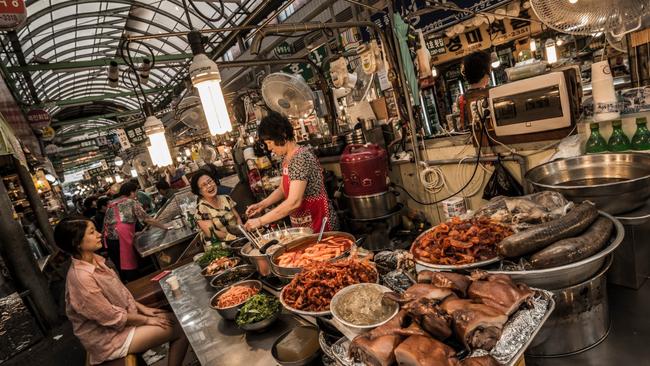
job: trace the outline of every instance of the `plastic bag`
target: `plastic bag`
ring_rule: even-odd
[[[489,200],[492,198],[499,196],[504,196],[511,197],[524,195],[523,187],[521,185],[515,178],[503,165],[499,159],[495,163],[495,168],[484,190],[483,199]]]

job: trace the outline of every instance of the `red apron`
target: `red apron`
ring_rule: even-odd
[[[124,198],[108,205],[108,209],[112,209],[116,220],[115,229],[118,235],[119,241],[120,270],[134,270],[138,268],[138,258],[133,245],[133,241],[135,234],[135,223],[123,223],[117,205],[129,198]]]
[[[317,196],[303,197],[302,204],[290,214],[290,220],[293,227],[311,227],[314,232],[319,232],[321,228],[322,218],[326,217],[330,218],[329,203],[323,183],[321,190]],[[290,183],[290,179],[288,171],[288,166],[291,161],[283,162],[282,171],[282,183],[285,199],[289,197]],[[326,224],[325,231],[331,231],[331,219]],[[320,179],[323,180],[322,172],[319,171]]]

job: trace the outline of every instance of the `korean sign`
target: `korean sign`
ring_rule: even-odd
[[[288,66],[282,69],[284,73],[285,72],[291,74],[298,74],[302,76],[304,80],[308,82],[312,82],[315,77],[315,73],[309,65],[305,63],[295,63]],[[327,52],[326,45],[322,45],[309,53],[308,56],[311,60],[319,66],[321,66],[323,61],[327,56]],[[326,75],[328,75],[328,71],[323,70]]]
[[[45,127],[49,125],[51,121],[51,118],[48,112],[42,109],[32,109],[25,115],[32,128],[40,129]],[[0,4],[3,2],[0,0]]]
[[[509,19],[495,20],[490,25],[484,24],[477,28],[470,29],[461,34],[450,37],[434,34],[426,35],[426,45],[432,57],[432,64],[438,64],[457,59],[476,51],[485,49],[512,41],[516,39],[541,32],[541,23],[534,21],[528,21],[524,19],[531,19],[536,20],[536,16],[531,9],[522,11],[518,16],[523,19]]]
[[[117,129],[116,132],[117,137],[120,144],[123,150],[126,150],[132,147],[130,143],[127,135],[124,129]]]
[[[137,126],[132,126],[124,129],[125,132],[131,145],[139,144],[140,143],[146,140],[147,137],[144,131],[144,129],[142,125],[135,125]]]
[[[11,30],[15,29],[23,23],[27,17],[26,12],[26,8],[23,0],[0,0],[0,29],[5,30]]]

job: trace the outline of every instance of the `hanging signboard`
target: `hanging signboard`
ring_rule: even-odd
[[[95,139],[97,146],[105,146],[110,144],[110,142],[107,136],[100,136]]]
[[[426,46],[431,54],[433,64],[439,64],[463,57],[475,51],[488,49],[492,46],[497,46],[524,37],[541,32],[541,23],[534,21],[519,19],[509,19],[505,18],[501,20],[494,20],[490,25],[484,24],[476,28],[471,28],[460,34],[457,34],[452,37],[447,37],[446,35],[430,34],[425,37]],[[518,17],[526,19],[537,19],[532,10],[528,9],[519,13]]]
[[[123,150],[126,150],[132,147],[130,143],[127,135],[124,129],[116,129],[116,135],[121,146]]]
[[[23,0],[0,0],[0,30],[13,30],[19,27],[25,21],[27,17],[26,8],[25,4]]]
[[[100,163],[101,163],[101,169],[104,170],[108,170],[109,168],[107,163],[105,159],[102,159]]]
[[[48,112],[42,109],[32,109],[25,115],[32,128],[37,129],[41,129],[49,125],[51,121],[51,118]],[[4,1],[0,0],[0,4]]]
[[[101,168],[103,167],[99,167],[95,168],[87,170],[86,171],[84,174],[85,177],[86,173],[88,176],[89,177],[85,179],[89,179],[93,177],[100,176],[104,174],[104,169]]]
[[[304,80],[308,83],[313,83],[316,77],[315,73],[312,69],[309,64],[305,63],[293,63],[295,64],[290,64],[282,69],[283,72],[291,74],[298,74],[302,76]],[[313,61],[316,65],[321,66],[323,61],[328,55],[326,47],[328,47],[324,44],[311,51],[308,55],[309,59]],[[330,72],[324,69],[323,71],[327,77]]]
[[[144,129],[142,125],[136,125],[124,129],[125,132],[131,145],[135,145],[145,141],[147,137],[145,133]]]

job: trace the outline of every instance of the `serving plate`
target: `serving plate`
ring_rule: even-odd
[[[283,307],[287,309],[289,311],[299,315],[316,317],[320,317],[327,316],[331,315],[331,312],[329,308],[325,311],[316,312],[299,310],[292,307],[285,303],[284,299],[283,299],[285,291],[286,291],[287,287],[283,288],[279,295],[279,299]]]

